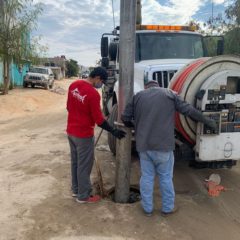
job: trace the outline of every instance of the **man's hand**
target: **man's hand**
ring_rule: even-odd
[[[207,119],[205,122],[205,124],[209,127],[214,130],[217,130],[218,127],[215,121],[211,119]]]
[[[123,138],[124,136],[125,138],[126,133],[125,131],[117,129],[115,129],[105,120],[101,125],[97,125],[100,127],[105,130],[109,132],[114,136],[119,139]]]
[[[117,129],[113,129],[115,130],[111,131],[111,134],[116,137],[116,138],[121,139],[124,137],[125,137],[126,133],[125,131]]]
[[[134,126],[133,122],[131,121],[123,121],[124,125],[128,128],[133,128]]]

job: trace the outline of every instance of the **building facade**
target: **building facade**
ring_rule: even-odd
[[[23,84],[23,78],[29,70],[29,64],[25,64],[21,67],[20,67],[13,63],[11,63],[10,66],[10,72],[9,77],[10,75],[10,81],[13,86],[22,86]],[[0,59],[0,86],[2,86],[4,82],[3,75],[3,63]]]

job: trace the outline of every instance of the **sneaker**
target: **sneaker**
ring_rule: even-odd
[[[171,215],[175,213],[179,210],[178,207],[175,206],[172,211],[168,212],[163,212],[162,210],[161,215],[164,217],[166,217]]]
[[[77,197],[77,193],[72,193],[72,197],[75,197],[73,198]]]
[[[102,198],[98,195],[93,195],[95,196],[91,196],[86,199],[80,199],[76,198],[76,201],[79,203],[95,203],[100,201],[101,199]]]

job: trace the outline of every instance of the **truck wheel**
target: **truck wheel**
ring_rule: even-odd
[[[52,89],[54,85],[54,80],[51,84],[50,86],[49,84],[49,88]]]
[[[44,87],[45,90],[48,90],[49,88],[49,83],[46,83]]]
[[[118,113],[118,106],[116,103],[113,107],[109,117],[109,121],[108,119],[110,125],[113,126],[114,126],[114,122],[117,121]],[[111,151],[115,156],[116,153],[116,138],[110,133],[108,133],[108,144]]]
[[[28,86],[28,84],[24,82],[23,84],[23,88],[27,88]]]
[[[101,62],[101,66],[107,68],[109,67],[109,59],[107,57],[103,57],[105,58],[102,58]]]
[[[34,88],[35,86],[35,84],[31,84],[31,87]]]

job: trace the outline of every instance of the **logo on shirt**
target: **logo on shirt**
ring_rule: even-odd
[[[71,91],[71,92],[73,96],[74,97],[80,101],[82,103],[84,103],[84,101],[87,95],[82,96],[79,91],[78,88],[75,88],[75,89]]]

